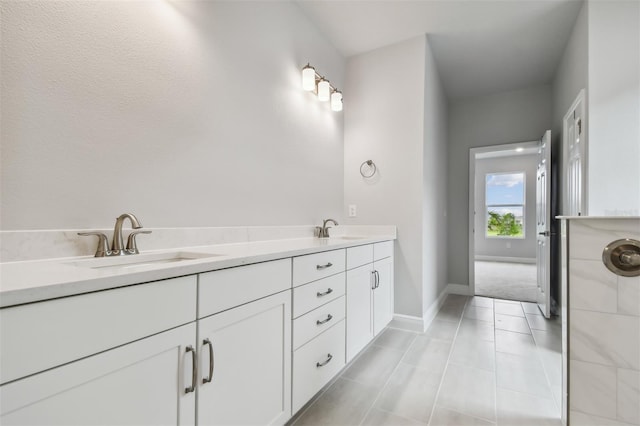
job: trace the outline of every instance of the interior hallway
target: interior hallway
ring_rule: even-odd
[[[561,425],[561,330],[559,321],[544,319],[535,304],[476,297],[449,295],[428,330],[421,334],[390,328],[381,333],[344,372],[289,423],[297,425],[476,425]]]

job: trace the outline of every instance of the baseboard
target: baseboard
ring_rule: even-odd
[[[517,263],[536,264],[536,258],[527,258],[515,257],[493,256],[477,255],[474,257],[476,261],[489,261],[500,262]]]
[[[416,316],[412,316],[399,314],[394,314],[393,318],[389,325],[390,328],[394,328],[409,331],[421,333],[424,331],[424,323],[422,318]]]
[[[452,294],[470,296],[472,295],[470,291],[470,289],[468,285],[464,285],[449,283],[446,288],[446,290],[448,294]]]
[[[447,287],[440,293],[438,297],[429,307],[423,314],[424,332],[430,326],[433,320],[436,316],[440,308],[444,302],[448,294]]]

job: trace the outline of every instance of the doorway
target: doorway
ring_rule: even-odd
[[[536,176],[540,141],[531,141],[470,149],[470,229],[469,278],[472,294],[482,296],[526,302],[536,302],[538,292],[536,262]]]

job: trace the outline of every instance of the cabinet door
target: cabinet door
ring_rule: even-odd
[[[185,391],[192,384],[193,361],[192,352],[186,352],[187,345],[195,348],[196,325],[191,323],[57,368],[4,385],[0,389],[1,424],[8,425],[194,425],[195,415],[195,393]]]
[[[198,397],[198,425],[252,425],[283,424],[291,417],[291,294],[288,290],[200,320],[198,326],[200,366]]]
[[[347,271],[346,308],[346,361],[349,362],[370,342],[373,337],[372,312],[372,293],[373,277],[372,264],[370,264]]]
[[[373,323],[374,335],[379,334],[389,323],[393,317],[394,304],[393,267],[393,257],[390,257],[374,262],[374,270],[377,271],[377,285],[373,292],[373,310],[374,318]]]

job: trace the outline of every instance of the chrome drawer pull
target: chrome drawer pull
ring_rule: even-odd
[[[330,262],[326,263],[328,264],[322,265],[318,265],[316,266],[317,270],[322,270],[330,267],[334,265]]]
[[[327,295],[333,292],[333,290],[332,288],[328,288],[324,293],[318,292],[317,293],[317,297],[322,297]]]
[[[318,320],[316,321],[317,325],[321,325],[326,323],[328,322],[333,318],[331,314],[328,314],[326,319],[322,320],[323,321]]]
[[[196,352],[193,347],[190,345],[186,347],[186,353],[191,352],[192,358],[192,379],[191,386],[185,388],[185,394],[187,393],[194,392],[195,390],[196,383],[197,377],[197,363]]]
[[[202,384],[210,383],[212,381],[214,366],[214,360],[213,347],[211,342],[210,339],[204,339],[203,341],[203,345],[205,346],[209,346],[209,373],[208,377],[203,378]]]
[[[327,353],[327,359],[323,362],[322,363],[318,362],[316,363],[316,367],[322,367],[326,365],[332,360],[333,356],[329,353],[328,355]]]

